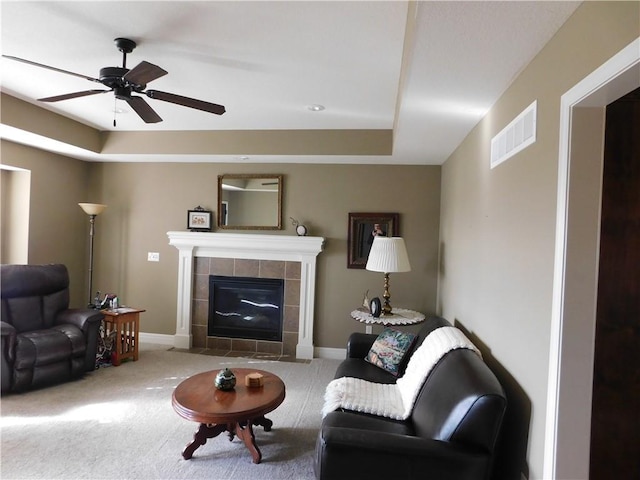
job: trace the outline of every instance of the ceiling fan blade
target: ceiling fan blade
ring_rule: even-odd
[[[110,92],[112,90],[89,90],[85,91],[77,92],[55,96],[43,98],[38,99],[38,101],[47,102],[54,102],[87,96],[97,94]]]
[[[150,82],[167,74],[168,72],[161,68],[155,65],[145,61],[142,62],[125,74],[123,78],[129,82],[138,85],[145,85]]]
[[[142,93],[146,94],[150,98],[164,101],[191,108],[197,109],[214,114],[221,115],[226,111],[224,106],[204,101],[178,95],[154,90],[148,90]]]
[[[149,105],[142,97],[133,96],[125,99],[132,108],[141,118],[145,123],[157,123],[162,121],[162,119]]]
[[[82,78],[94,82],[101,83],[99,79],[98,79],[81,74],[46,65],[42,64],[32,61],[13,56],[1,55],[5,58],[35,66],[66,74]]]

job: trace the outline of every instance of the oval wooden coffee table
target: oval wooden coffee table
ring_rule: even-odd
[[[185,460],[190,459],[197,448],[205,444],[207,440],[227,431],[231,442],[235,436],[241,439],[252,454],[254,464],[260,463],[262,456],[256,444],[253,425],[261,425],[266,432],[271,430],[273,422],[263,416],[279,406],[285,398],[285,386],[281,379],[270,372],[252,369],[237,368],[232,370],[237,379],[236,387],[230,391],[221,391],[214,386],[214,380],[219,370],[205,372],[194,375],[181,382],[173,392],[172,405],[175,411],[185,419],[201,423],[192,440],[184,449],[182,455]],[[245,387],[245,375],[256,372],[262,374],[264,379],[264,385],[260,387]]]

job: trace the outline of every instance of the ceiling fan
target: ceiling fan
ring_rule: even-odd
[[[56,102],[86,96],[110,92],[114,92],[116,98],[127,102],[145,123],[157,123],[163,120],[141,96],[132,95],[132,93],[142,94],[152,99],[163,101],[215,114],[222,115],[226,111],[224,106],[175,94],[154,90],[145,90],[148,83],[167,74],[165,70],[149,62],[143,61],[130,70],[126,68],[126,56],[134,50],[137,45],[135,41],[125,38],[116,38],[114,42],[119,51],[123,53],[122,67],[105,67],[100,69],[99,78],[95,78],[13,56],[3,55],[3,57],[35,66],[78,77],[104,85],[110,90],[94,89],[38,99],[43,102]]]

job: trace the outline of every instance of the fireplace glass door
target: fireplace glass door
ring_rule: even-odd
[[[284,300],[284,279],[233,277],[210,275],[209,280],[209,302],[208,335],[212,336],[273,341],[282,341],[283,310]]]

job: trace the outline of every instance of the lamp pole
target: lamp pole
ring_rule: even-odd
[[[83,203],[79,203],[79,205],[89,216],[90,226],[90,230],[89,234],[90,238],[89,259],[89,279],[88,302],[88,306],[91,308],[95,307],[93,300],[93,282],[92,278],[93,274],[94,240],[95,230],[95,218],[108,206],[101,204]]]
[[[93,299],[93,288],[92,284],[93,268],[93,254],[94,244],[95,222],[96,214],[89,214],[90,228],[90,232],[89,234],[90,238],[89,261],[89,278],[88,301],[88,306],[93,307],[95,306]]]

